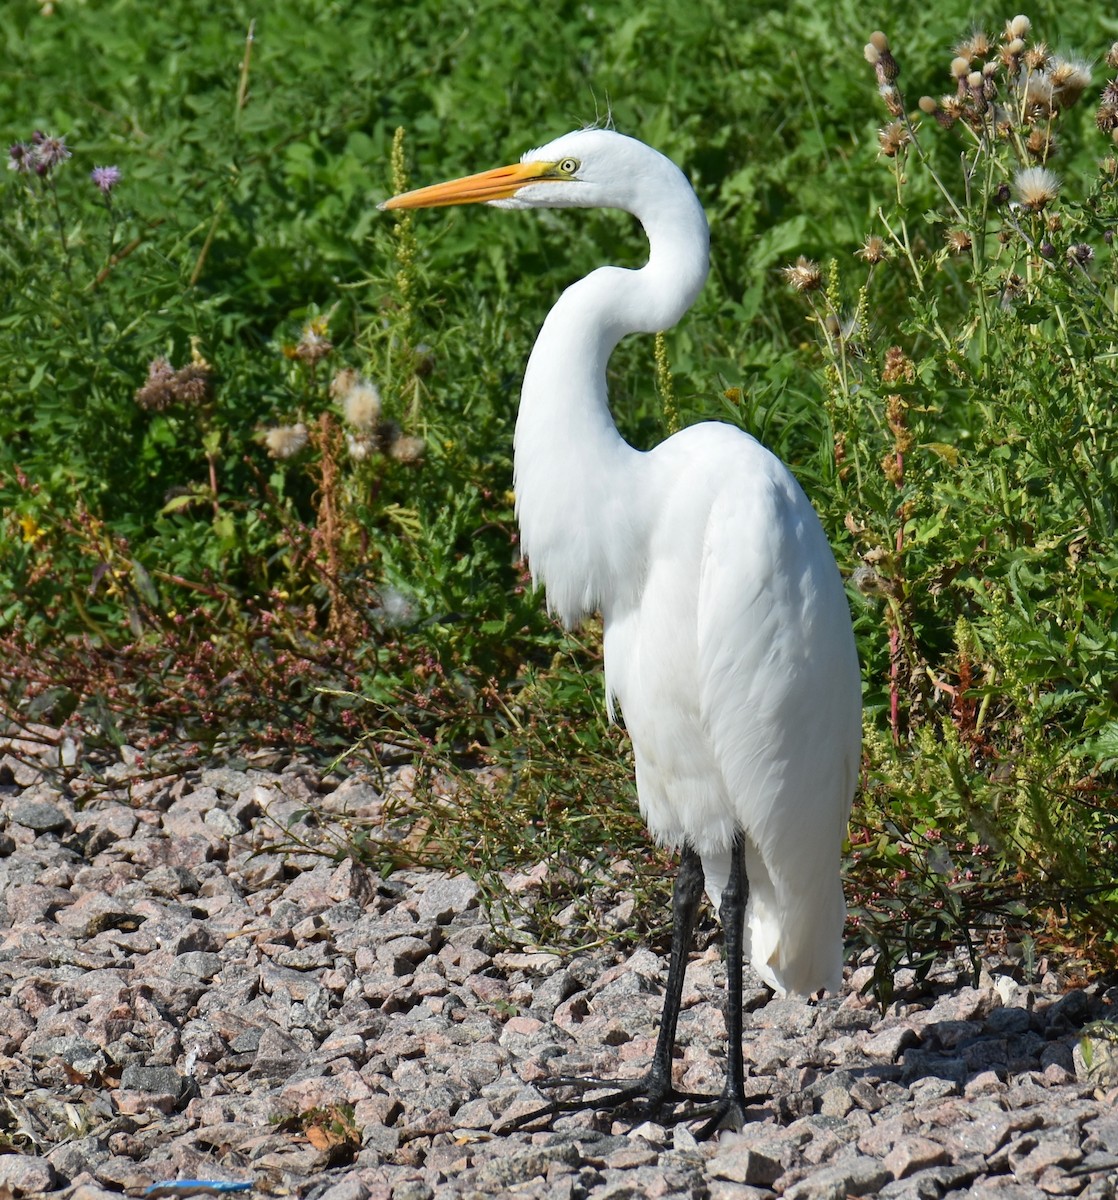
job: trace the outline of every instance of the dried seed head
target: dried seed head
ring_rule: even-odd
[[[265,432],[264,441],[269,453],[273,458],[286,459],[296,455],[305,448],[308,442],[308,433],[305,425],[301,422],[292,425],[273,427]]]
[[[985,32],[976,29],[970,37],[964,40],[957,45],[954,52],[959,58],[965,58],[968,62],[986,57],[990,51],[990,42]]]
[[[911,139],[907,128],[901,121],[894,121],[879,131],[879,141],[881,154],[887,157],[895,157]]]
[[[375,444],[373,439],[364,435],[346,432],[347,450],[350,457],[356,461],[363,461],[369,458],[375,450]]]
[[[1110,48],[1105,59],[1106,64],[1112,69],[1118,69],[1118,42],[1114,42]]]
[[[1031,29],[1031,21],[1026,15],[1018,15],[1006,22],[1005,36],[1007,41],[1026,38]]]
[[[148,411],[165,411],[177,404],[200,404],[209,399],[212,393],[212,366],[199,354],[195,354],[189,364],[176,371],[165,356],[158,356],[149,364],[147,381],[135,392],[134,397],[138,405]]]
[[[1001,301],[1003,307],[1011,307],[1024,294],[1025,283],[1022,277],[1015,272],[1010,272],[1004,279]]]
[[[1043,164],[1057,152],[1057,146],[1055,135],[1048,132],[1047,127],[1037,127],[1032,129],[1026,141],[1026,150],[1033,159]]]
[[[906,413],[907,405],[901,396],[895,394],[886,397],[885,413],[888,426],[893,435],[895,452],[905,453],[913,447],[915,440],[907,425]]]
[[[1054,102],[1058,108],[1066,110],[1075,104],[1090,85],[1092,77],[1090,65],[1082,60],[1056,59],[1049,73],[1053,88]]]
[[[350,426],[357,430],[367,432],[373,430],[379,421],[382,406],[380,394],[375,385],[361,377],[346,394],[343,403],[345,419]]]
[[[889,247],[883,238],[878,235],[868,235],[865,240],[863,245],[855,254],[871,266],[884,261],[889,257]]]
[[[960,228],[948,230],[945,234],[945,240],[949,252],[954,255],[961,255],[969,252],[972,246],[972,240],[968,231]]]
[[[875,568],[867,563],[863,563],[856,567],[850,577],[851,584],[863,595],[870,596],[887,594],[888,588],[885,581]]]
[[[1053,172],[1043,167],[1029,167],[1018,171],[1013,180],[1013,186],[1022,207],[1031,212],[1040,212],[1057,198],[1060,188],[1060,181]]]
[[[312,365],[318,362],[332,351],[333,346],[328,337],[328,317],[320,316],[310,320],[304,325],[299,342],[294,349],[293,356]]]
[[[174,370],[166,356],[158,356],[149,363],[147,380],[134,394],[135,401],[142,408],[149,411],[164,411],[173,405],[176,399],[173,388]]]
[[[869,42],[864,48],[864,57],[874,68],[876,77],[880,86],[891,83],[900,75],[900,68],[890,50],[887,37],[881,32],[876,30],[871,36]]]
[[[425,456],[426,446],[424,439],[412,436],[400,436],[393,441],[389,450],[390,456],[395,460],[404,464],[413,465],[420,463]]]
[[[1100,105],[1096,113],[1096,125],[1101,132],[1108,133],[1118,128],[1118,107],[1107,105]]]
[[[961,56],[956,56],[952,61],[950,67],[950,72],[953,78],[957,81],[961,81],[965,80],[970,71],[970,63],[968,59]]]
[[[942,117],[937,113],[937,120],[948,128],[965,115],[965,110],[959,96],[948,95],[941,98]]]
[[[1015,75],[1019,67],[1021,56],[1025,48],[1025,42],[1020,39],[1014,39],[1007,43],[1000,52],[1000,61],[1010,75]]]
[[[1031,72],[1037,72],[1045,70],[1050,60],[1050,52],[1045,42],[1039,42],[1025,50],[1022,56],[1025,67]]]
[[[879,94],[890,116],[899,117],[904,113],[903,105],[899,91],[891,84],[883,84],[879,89]]]
[[[1095,256],[1093,248],[1088,243],[1076,243],[1069,246],[1067,250],[1068,261],[1075,265],[1085,269],[1092,262]]]
[[[171,386],[177,400],[185,404],[199,404],[205,402],[211,395],[211,369],[203,362],[192,362],[175,373]]]
[[[71,157],[71,151],[66,147],[65,136],[54,136],[35,131],[32,136],[32,164],[37,174],[44,176],[48,174],[57,166]]]
[[[898,345],[887,348],[882,374],[882,380],[887,383],[892,383],[900,381],[911,383],[915,381],[915,367],[912,361]],[[889,397],[887,401],[895,401],[903,405],[900,397]]]
[[[788,285],[797,291],[804,292],[816,291],[822,285],[822,272],[818,263],[801,255],[794,264],[784,267],[782,273]]]
[[[1025,91],[1025,100],[1028,111],[1036,116],[1045,117],[1051,114],[1054,109],[1054,88],[1049,77],[1042,74],[1032,74],[1028,76]]]
[[[359,372],[353,367],[343,367],[337,371],[331,381],[329,388],[329,395],[335,402],[342,402],[346,396],[361,379]]]
[[[903,465],[897,461],[896,451],[890,451],[881,459],[881,469],[887,480],[892,484],[899,487],[903,481]]]

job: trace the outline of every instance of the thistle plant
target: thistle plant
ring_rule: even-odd
[[[1101,751],[1118,728],[1118,701],[1105,679],[1118,654],[1118,572],[1111,549],[1118,515],[1118,434],[1111,404],[1118,270],[1111,247],[1118,218],[1114,148],[1118,122],[1118,84],[1104,83],[1089,128],[1083,112],[1093,85],[1086,62],[1055,55],[1020,15],[995,37],[973,30],[947,54],[944,94],[910,104],[903,90],[904,56],[878,31],[865,46],[884,113],[877,149],[892,186],[851,265],[822,271],[805,258],[785,269],[786,282],[805,299],[818,334],[828,412],[835,434],[837,481],[858,560],[852,580],[880,624],[870,662],[870,721],[882,720],[890,737],[868,736],[871,758],[862,818],[873,846],[886,826],[905,844],[927,829],[953,842],[972,877],[956,880],[947,909],[965,893],[955,932],[1001,895],[1003,919],[1019,877],[1071,918],[1113,921],[1118,894],[1095,874],[1112,826],[1113,761]],[[879,897],[860,906],[865,927],[897,913]],[[919,879],[928,896],[948,897],[932,871]],[[918,922],[921,907],[906,889],[906,912]]]

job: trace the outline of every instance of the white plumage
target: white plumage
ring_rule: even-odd
[[[815,512],[789,471],[751,436],[725,423],[705,423],[685,429],[646,453],[621,439],[608,408],[605,366],[619,339],[630,332],[657,332],[675,324],[694,301],[708,272],[708,225],[696,195],[679,169],[653,149],[612,131],[585,129],[525,154],[520,164],[396,197],[387,207],[416,207],[483,200],[504,207],[613,207],[637,216],[650,240],[649,261],[639,271],[603,266],[564,291],[540,331],[526,369],[515,438],[515,484],[523,550],[552,611],[570,626],[595,609],[602,612],[607,695],[622,711],[634,747],[640,808],[651,832],[665,845],[693,848],[701,858],[707,891],[717,906],[730,874],[735,838],[742,834],[749,891],[746,945],[756,970],[777,990],[805,994],[840,984],[844,906],[839,873],[841,848],[857,777],[860,751],[860,680],[848,608],[839,573]]]

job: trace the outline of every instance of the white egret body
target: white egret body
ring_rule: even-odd
[[[775,990],[807,994],[840,984],[845,909],[838,867],[860,756],[860,679],[847,603],[837,567],[816,514],[790,472],[755,439],[731,425],[709,422],[683,429],[649,452],[637,451],[621,438],[607,405],[606,366],[615,345],[626,333],[663,331],[678,322],[699,293],[708,272],[708,225],[688,179],[667,159],[635,139],[598,129],[573,132],[523,156],[522,163],[398,196],[384,207],[419,207],[485,201],[504,207],[613,207],[637,216],[650,242],[649,261],[639,271],[604,266],[567,288],[547,317],[527,365],[515,436],[515,487],[523,550],[550,607],[568,626],[597,609],[602,613],[607,695],[621,709],[634,746],[639,803],[648,826],[659,842],[682,849],[681,870],[697,855],[710,899],[719,906],[739,853],[749,880],[744,952]],[[694,922],[694,904],[686,902],[681,920]],[[733,893],[744,905],[745,881]]]

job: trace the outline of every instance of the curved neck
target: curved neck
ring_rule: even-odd
[[[650,260],[639,270],[602,267],[564,291],[539,333],[526,369],[516,429],[514,463],[516,496],[523,548],[535,579],[546,587],[549,608],[569,626],[602,605],[607,597],[622,601],[627,587],[638,587],[644,572],[646,534],[638,522],[641,506],[632,502],[639,454],[621,438],[608,407],[605,367],[619,339],[631,332],[656,332],[672,327],[689,308],[704,283],[708,269],[709,238],[705,216],[689,186],[669,204],[660,203],[655,218],[641,218],[650,243]]]

